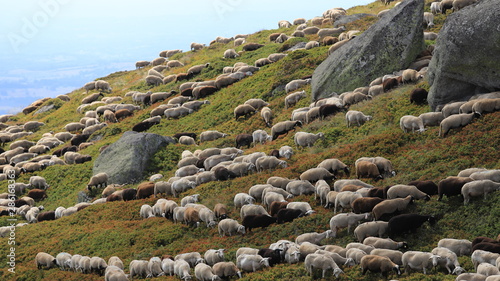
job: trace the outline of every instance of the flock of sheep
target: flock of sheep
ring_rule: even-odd
[[[134,261],[129,264],[129,275],[125,274],[123,262],[117,257],[111,257],[107,262],[102,258],[60,253],[55,256],[41,252],[35,258],[37,268],[53,268],[105,275],[105,280],[125,280],[138,276],[145,278],[166,275],[176,275],[182,280],[191,280],[191,268],[197,280],[216,280],[255,271],[284,262],[292,263],[304,262],[305,269],[313,276],[314,269],[320,269],[324,278],[329,270],[336,277],[343,273],[342,268],[359,265],[363,271],[401,274],[401,269],[421,271],[425,274],[433,267],[442,267],[450,274],[461,274],[456,280],[500,280],[500,241],[482,237],[472,241],[443,238],[432,252],[398,251],[410,247],[404,242],[391,240],[414,231],[424,223],[435,223],[436,218],[428,215],[404,213],[414,200],[429,200],[433,195],[446,196],[463,195],[465,205],[474,197],[484,197],[500,188],[500,171],[475,168],[465,170],[456,176],[441,180],[437,185],[429,180],[398,184],[384,189],[362,182],[360,178],[382,179],[396,175],[391,162],[384,157],[364,157],[357,160],[354,166],[357,179],[334,180],[341,176],[350,178],[350,168],[338,159],[326,159],[313,168],[305,171],[295,180],[273,176],[265,183],[252,185],[248,191],[235,194],[233,204],[240,214],[240,219],[228,218],[228,206],[219,203],[210,208],[199,203],[199,194],[185,196],[179,201],[161,198],[152,206],[145,204],[138,211],[142,218],[163,217],[195,227],[216,227],[220,236],[232,236],[251,232],[252,228],[266,227],[275,223],[285,223],[316,213],[309,203],[293,201],[294,196],[313,195],[321,207],[333,208],[334,214],[322,233],[305,233],[298,235],[294,241],[280,240],[263,249],[241,248],[237,250],[235,262],[224,260],[224,249],[209,249],[203,256],[196,252]],[[15,196],[29,195],[16,200],[15,211],[30,223],[52,220],[73,214],[91,205],[121,200],[125,201],[160,196],[175,197],[206,182],[228,180],[255,172],[284,168],[294,153],[292,147],[284,146],[268,153],[256,152],[245,155],[242,148],[269,142],[315,120],[344,112],[347,126],[360,126],[374,118],[359,111],[349,110],[352,105],[372,99],[402,84],[416,82],[424,76],[433,51],[430,47],[408,69],[378,78],[368,86],[316,101],[307,107],[294,109],[289,120],[274,122],[272,106],[262,99],[251,99],[235,107],[233,112],[236,120],[246,119],[259,111],[265,125],[271,128],[270,134],[263,129],[235,136],[235,147],[217,148],[183,152],[174,176],[165,181],[156,175],[136,188],[123,189],[116,185],[108,185],[108,176],[104,173],[93,175],[86,188],[102,190],[102,197],[91,203],[80,203],[67,208],[61,206],[53,211],[44,211],[42,206],[35,207],[35,201],[46,200],[49,184],[40,176],[31,176],[29,184],[15,183]],[[67,123],[63,132],[44,134],[37,143],[21,139],[44,127],[42,122],[31,121],[21,125],[4,125],[12,115],[0,116],[0,140],[2,145],[10,142],[9,150],[0,152],[1,180],[6,180],[10,174],[33,173],[52,165],[78,164],[91,161],[91,157],[77,152],[95,143],[88,141],[91,135],[112,123],[118,122],[153,104],[150,117],[133,126],[133,131],[145,131],[161,122],[162,117],[177,119],[210,105],[210,100],[201,100],[275,62],[286,57],[286,53],[276,53],[256,60],[254,66],[239,62],[224,68],[223,73],[213,80],[182,83],[177,91],[146,93],[131,91],[123,96],[107,96],[113,92],[110,84],[102,79],[84,84],[86,94],[76,112],[85,114],[78,122]],[[442,106],[439,111],[400,117],[400,127],[405,132],[424,132],[428,126],[440,126],[439,135],[444,137],[451,129],[467,125],[477,116],[500,110],[500,93],[492,93],[471,98],[468,102],[455,102]],[[317,28],[323,24],[330,23],[347,12],[337,7],[311,20],[311,27],[305,19],[278,22],[280,28],[298,27],[292,34],[279,33],[271,34],[270,41],[284,44],[289,38],[317,34],[321,40],[308,42],[305,49],[331,44],[329,54],[360,32],[343,28]],[[184,66],[182,61],[169,59],[183,50],[162,51],[156,60],[136,62],[137,69],[152,66],[145,78],[146,83],[156,86],[193,78],[213,66],[209,63],[193,66],[184,73],[163,76],[162,71]],[[265,45],[246,42],[248,36],[238,35],[233,38],[218,37],[212,43],[243,45],[243,52],[227,49],[222,56],[228,61]],[[312,81],[309,76],[286,83],[285,108],[291,108],[307,96],[302,88]],[[212,141],[229,135],[212,130],[199,133],[180,133],[175,136],[181,144],[188,145]],[[326,136],[322,133],[295,132],[293,139],[297,148],[310,147]],[[445,0],[430,6],[433,13],[446,13],[447,9],[457,10],[476,1]],[[342,247],[335,245],[322,245],[322,240],[338,236],[344,227],[359,240]],[[460,255],[470,255],[477,273],[464,273],[457,260]],[[415,89],[410,96],[410,102],[425,104],[427,96],[425,89]],[[0,194],[0,213],[7,216],[10,193]],[[47,99],[41,99],[23,110],[26,115],[39,108]],[[432,12],[424,15],[427,28],[433,25]],[[67,142],[71,144],[55,151],[52,156],[45,153]],[[198,51],[206,47],[202,44],[192,43],[191,50]],[[9,227],[1,227],[1,238],[9,233]],[[119,103],[126,97],[131,97],[134,104]],[[67,95],[57,97],[66,102],[70,100]],[[84,109],[97,106],[95,110]],[[402,211],[401,215],[391,216]]]

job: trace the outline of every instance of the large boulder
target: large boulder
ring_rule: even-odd
[[[422,21],[423,23],[424,0],[408,0],[403,2],[389,11],[366,31],[335,51],[315,69],[312,79],[312,93],[313,100],[329,96],[334,92],[340,93],[353,90],[358,87],[367,86],[375,78],[407,68],[410,64],[424,48]]]
[[[443,105],[452,101],[466,100],[474,94],[500,90],[500,6],[498,0],[483,0],[476,4],[465,8],[448,16],[438,36],[433,56],[429,66],[428,77],[431,86],[428,98],[430,106],[434,109],[439,105]]]
[[[335,21],[333,26],[335,27],[339,27],[353,22],[361,19],[367,17],[375,17],[377,16],[373,14],[359,13],[357,14],[349,15],[345,15],[341,16],[337,19]]]
[[[94,162],[93,175],[102,172],[108,173],[109,183],[124,184],[129,184],[138,182],[143,179],[143,173],[146,168],[148,163],[151,158],[160,148],[164,147],[170,143],[176,143],[172,138],[150,133],[140,133],[129,131],[124,133],[122,137],[103,151]]]

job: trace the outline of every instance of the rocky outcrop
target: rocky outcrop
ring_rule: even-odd
[[[422,24],[423,20],[424,0],[408,0],[403,2],[389,11],[366,31],[332,53],[314,72],[312,80],[312,96],[314,100],[324,97],[328,97],[333,92],[339,93],[352,90],[358,87],[366,86],[377,77],[407,68],[411,63],[424,48],[423,31]]]
[[[160,148],[164,147],[170,143],[176,143],[172,138],[150,133],[140,133],[128,131],[116,142],[112,144],[103,151],[94,162],[93,173],[94,175],[101,172],[107,172],[109,179],[109,183],[124,184],[129,184],[141,181],[143,177],[143,173],[147,166],[150,159]]]
[[[373,14],[359,13],[357,14],[340,16],[338,19],[336,19],[334,23],[334,27],[339,27],[350,23],[366,17],[375,17],[377,16]]]
[[[430,106],[434,109],[438,106],[454,101],[466,100],[474,94],[500,90],[500,16],[500,6],[497,0],[482,0],[475,5],[469,6],[448,16],[444,25],[439,33],[432,59],[429,66],[428,77],[431,86],[428,98]]]

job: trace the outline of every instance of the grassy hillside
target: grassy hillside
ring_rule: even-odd
[[[233,198],[236,193],[245,192],[254,184],[265,183],[268,177],[276,175],[295,179],[304,171],[331,157],[340,159],[354,170],[354,161],[360,157],[382,156],[391,160],[397,172],[397,176],[377,182],[365,180],[379,187],[417,180],[432,180],[436,182],[469,167],[500,168],[498,148],[500,144],[499,112],[485,115],[462,129],[452,130],[446,138],[438,138],[438,128],[434,127],[420,134],[403,133],[399,127],[399,117],[409,114],[416,115],[429,111],[429,107],[409,104],[409,93],[416,87],[429,88],[428,84],[424,81],[417,84],[405,85],[350,108],[373,116],[373,120],[360,127],[347,128],[343,113],[302,126],[300,131],[325,133],[325,138],[310,148],[296,148],[293,142],[293,133],[266,144],[245,149],[245,154],[260,151],[267,152],[285,145],[293,146],[295,154],[288,162],[288,168],[270,172],[257,173],[228,181],[203,184],[181,195],[199,193],[203,204],[212,209],[216,203],[225,203],[231,211],[231,217],[239,220],[239,211],[234,209]],[[245,236],[219,237],[217,229],[193,228],[161,218],[141,219],[138,213],[142,204],[154,205],[155,198],[125,202],[113,202],[93,205],[73,215],[56,220],[28,225],[17,229],[15,233],[16,275],[9,273],[6,262],[0,263],[0,280],[104,280],[101,276],[62,271],[58,269],[37,270],[33,260],[37,252],[43,251],[55,255],[60,252],[102,257],[106,260],[113,255],[119,256],[125,263],[127,273],[130,260],[195,251],[203,253],[208,249],[226,248],[226,259],[235,261],[235,252],[240,247],[266,247],[280,239],[294,240],[297,235],[313,231],[322,232],[330,228],[328,223],[334,212],[319,205],[312,196],[299,196],[292,200],[309,202],[318,213],[288,223],[255,230]],[[167,179],[173,175],[182,151],[218,147],[234,146],[234,137],[241,133],[250,133],[257,129],[268,129],[259,114],[234,121],[233,108],[251,98],[261,98],[269,102],[275,114],[274,123],[289,119],[293,109],[310,105],[310,86],[304,87],[309,97],[301,100],[294,108],[284,109],[284,85],[289,81],[309,75],[327,57],[328,45],[316,48],[292,52],[283,60],[263,67],[254,74],[208,97],[211,103],[192,114],[177,120],[162,120],[160,124],[151,128],[147,132],[169,136],[182,131],[201,132],[205,130],[217,130],[230,135],[225,138],[192,147],[175,144],[159,150],[150,163],[144,181],[154,174],[161,173]],[[476,199],[465,207],[460,197],[448,198],[438,202],[436,196],[427,202],[416,202],[407,212],[435,215],[441,219],[432,227],[426,224],[417,232],[397,239],[407,241],[411,250],[431,251],[440,239],[447,237],[471,239],[477,236],[496,237],[499,233],[500,194],[496,192],[486,200]],[[249,36],[248,41],[267,45],[255,51],[245,52],[236,59],[222,59],[222,53],[229,48],[233,48],[233,44],[214,44],[200,51],[177,54],[171,58],[181,60],[186,66],[166,71],[164,75],[182,73],[194,65],[210,62],[212,66],[190,81],[202,81],[214,79],[222,72],[222,68],[240,61],[253,64],[255,60],[286,49],[283,45],[268,42],[268,35],[275,32],[293,33],[295,26],[288,29],[260,31]],[[59,206],[69,207],[77,203],[78,193],[84,191],[92,174],[93,161],[77,165],[52,166],[40,172],[20,175],[16,182],[28,182],[30,175],[44,176],[52,187],[47,191],[49,198],[39,203],[47,210],[54,210]],[[57,109],[41,114],[17,114],[8,124],[19,124],[32,120],[44,122],[45,126],[25,139],[37,142],[44,133],[64,131],[64,124],[78,121],[85,115],[77,113],[76,109],[86,95],[84,89],[78,89],[69,94],[71,101],[49,100],[45,104],[55,103]],[[118,72],[102,78],[110,83],[115,91],[104,96],[123,96],[123,103],[132,103],[131,97],[124,97],[128,91],[156,92],[176,89],[184,81],[153,87],[146,85],[144,79],[150,67],[138,70]],[[112,123],[92,136],[96,143],[80,152],[96,159],[100,148],[116,141],[136,124],[149,116],[150,111],[168,100],[141,109],[119,123]],[[263,271],[244,275],[244,280],[310,280],[303,263],[294,265],[282,264]],[[398,280],[454,280],[455,277],[434,270],[428,277],[420,273],[403,274]],[[379,275],[372,274],[362,277],[358,266],[346,269],[338,280],[379,280]],[[364,12],[375,13],[386,8],[378,1],[368,5],[349,9],[348,14]],[[356,239],[344,229],[336,237],[323,242],[344,246]],[[5,258],[9,252],[8,238],[0,238],[0,255]],[[474,271],[469,257],[460,257],[459,261],[467,271]],[[374,21],[362,20],[349,27],[364,30]],[[445,16],[440,15],[435,18],[435,32],[442,26]],[[294,43],[318,39],[316,35],[294,39]],[[9,225],[8,217],[0,217],[0,226]],[[0,181],[0,192],[6,192],[8,183]],[[175,277],[160,277],[147,280],[179,280]],[[23,217],[14,217],[19,222],[24,222]],[[168,198],[179,202],[180,198]]]

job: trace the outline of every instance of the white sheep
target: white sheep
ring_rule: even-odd
[[[442,112],[429,112],[418,115],[420,116],[417,117],[420,118],[424,126],[424,127],[435,126],[439,126],[440,122],[444,119]]]
[[[480,250],[475,250],[471,255],[471,259],[475,269],[477,270],[478,266],[483,263],[488,263],[492,265],[496,265],[496,260],[500,257],[500,253],[493,253],[488,251]]]
[[[204,263],[204,259],[202,258],[200,253],[196,252],[187,252],[189,253],[185,253],[179,254],[174,257],[174,261],[182,260],[186,261],[189,265],[190,267],[194,267],[196,264],[200,263]]]
[[[438,136],[445,137],[447,133],[448,133],[450,129],[462,127],[467,125],[472,122],[472,120],[476,117],[475,113],[471,113],[469,114],[457,114],[451,115],[443,119],[440,124],[440,128]]]
[[[347,125],[347,127],[350,127],[350,125],[355,124],[356,124],[359,126],[363,125],[366,121],[369,121],[373,119],[373,117],[368,115],[366,115],[359,111],[351,110],[346,113],[345,117]]]
[[[497,98],[493,99],[481,99],[476,102],[472,107],[472,112],[479,114],[489,113],[494,112],[500,110],[500,98]]]
[[[222,280],[219,276],[215,275],[212,268],[208,265],[203,263],[200,263],[195,266],[194,270],[194,274],[197,279],[201,281],[209,281]]]
[[[271,170],[280,167],[284,168],[288,167],[286,161],[280,160],[278,159],[274,156],[263,156],[258,158],[255,162],[255,164],[257,172],[262,172],[265,170]]]
[[[307,242],[318,245],[321,245],[321,241],[324,239],[334,237],[332,230],[327,230],[327,231],[320,233],[315,232],[307,233],[302,234],[296,237],[295,242],[295,243],[299,245],[303,243],[303,242]]]
[[[441,13],[441,9],[440,2],[432,2],[430,6],[431,13],[435,15],[439,14]]]
[[[298,89],[303,86],[308,84],[311,83],[311,79],[309,78],[305,79],[301,79],[293,80],[289,82],[285,85],[285,89],[286,93],[289,93]]]
[[[82,256],[80,260],[79,261],[79,268],[82,273],[86,274],[91,273],[91,272],[90,264],[91,258],[87,256]]]
[[[154,213],[153,215],[152,207],[149,205],[145,204],[141,206],[140,211],[140,216],[145,219],[153,217],[155,217]]]
[[[286,186],[285,190],[291,194],[295,196],[299,196],[305,194],[305,195],[314,194],[315,192],[315,188],[313,184],[306,180],[291,180]]]
[[[108,186],[107,185],[108,180],[108,176],[107,173],[103,172],[102,172],[92,176],[87,185],[87,187],[90,191],[91,187],[94,187],[99,188]]]
[[[326,255],[316,254],[310,254],[305,258],[304,265],[306,269],[310,275],[313,275],[313,270],[314,268],[318,268],[322,270],[322,278],[326,278],[326,273],[329,269],[333,271],[333,275],[337,278],[343,272],[338,266],[332,258]]]
[[[272,185],[270,184],[256,184],[258,185],[254,185],[249,189],[248,194],[257,200],[262,198],[262,196],[264,189],[268,187],[272,187]]]
[[[357,214],[355,214],[351,212],[352,213],[341,213],[334,216],[330,219],[329,223],[331,231],[332,231],[333,237],[336,237],[336,232],[337,234],[338,229],[347,227],[347,233],[349,233],[352,227],[352,226],[356,225],[362,220],[367,220],[371,219],[371,213]]]
[[[405,185],[399,184],[391,187],[387,190],[387,199],[402,198],[407,198],[407,196],[410,196],[417,200],[428,200],[431,198],[427,194],[419,190],[416,186],[410,185]]]
[[[440,256],[446,258],[438,262],[438,265],[444,268],[446,268],[449,274],[454,274],[458,275],[464,273],[465,269],[460,266],[457,255],[452,251],[446,248],[442,247],[435,247],[431,252],[432,254]]]
[[[49,186],[44,178],[40,176],[31,176],[29,181],[29,185],[33,188],[42,189],[47,189],[51,186]]]
[[[422,270],[424,274],[427,274],[427,270],[438,265],[439,261],[440,262],[446,259],[428,252],[412,251],[408,251],[403,254],[402,259],[403,266],[408,273],[410,269],[415,270]]]
[[[242,255],[257,255],[259,251],[259,249],[252,248],[248,247],[240,247],[236,252],[235,257],[236,255],[236,259],[237,258]]]
[[[185,177],[180,179],[173,181],[171,185],[172,194],[174,197],[178,197],[179,194],[188,190],[196,187],[196,182],[190,180]]]
[[[464,199],[464,205],[467,205],[470,201],[471,197],[478,197],[483,196],[485,201],[487,198],[487,194],[500,190],[500,183],[495,182],[488,179],[484,180],[476,180],[467,183],[462,186],[461,193]]]
[[[400,128],[406,133],[410,131],[410,129],[413,134],[416,131],[420,132],[424,132],[426,130],[424,127],[423,120],[418,117],[417,117],[410,115],[406,115],[400,118]]]
[[[235,208],[241,208],[243,205],[252,204],[255,202],[255,198],[246,193],[237,193],[234,197],[233,201],[234,203]]]
[[[212,130],[208,131],[205,131],[200,134],[200,142],[211,141],[228,136],[227,134]]]
[[[370,222],[366,222],[361,224],[355,228],[354,233],[354,234],[359,242],[363,242],[364,239],[369,236],[374,236],[381,237],[387,232],[388,226],[388,222],[382,221],[374,221]]]
[[[221,237],[226,235],[231,236],[235,234],[240,233],[243,235],[245,234],[245,227],[237,222],[236,220],[232,219],[224,219],[219,222],[218,227],[218,232]]]
[[[210,249],[205,252],[203,257],[204,257],[205,262],[209,265],[212,266],[217,263],[225,261],[224,252],[227,250],[223,249],[217,249],[219,250],[212,249]]]
[[[495,266],[489,263],[482,263],[477,266],[477,273],[487,276],[493,276],[500,275],[500,270]]]
[[[309,147],[313,146],[315,142],[319,139],[320,139],[324,138],[324,134],[320,132],[316,134],[304,132],[297,132],[294,136],[294,141],[297,146],[305,147]]]
[[[237,267],[243,271],[250,272],[254,272],[270,266],[268,257],[264,258],[260,255],[256,255],[242,254],[237,257],[237,261],[236,263]]]
[[[279,150],[279,156],[286,159],[290,159],[293,154],[293,149],[289,146],[281,146]]]
[[[263,130],[255,130],[252,134],[253,142],[255,145],[258,141],[261,144],[263,144],[267,142],[267,141],[271,141],[271,136],[269,136],[267,132]]]
[[[180,278],[182,280],[191,280],[190,270],[190,266],[188,262],[182,259],[180,259],[174,261],[174,274]]]
[[[352,209],[351,205],[354,200],[358,198],[362,197],[362,195],[356,192],[348,191],[342,191],[337,194],[335,200],[335,207],[334,209],[336,213],[339,208],[342,209],[342,208],[346,209]]]
[[[225,278],[227,279],[232,276],[236,275],[240,278],[242,278],[241,272],[239,270],[236,265],[232,262],[219,262],[214,265],[213,268],[214,273],[221,278]]]
[[[500,182],[500,169],[491,169],[493,170],[476,171],[468,176],[475,180],[491,180],[495,182]]]
[[[375,248],[377,249],[373,249],[370,254],[373,255],[375,255],[387,257],[393,262],[396,264],[401,265],[402,265],[402,258],[403,252],[402,252],[398,250],[385,249],[381,249]]]
[[[312,208],[308,202],[290,202],[287,206],[286,208],[289,209],[294,209],[301,210],[303,214],[314,212],[312,209]]]
[[[306,97],[306,93],[304,90],[302,91],[295,92],[290,94],[285,97],[285,109],[295,105],[299,100]]]
[[[252,215],[269,215],[268,213],[263,206],[259,205],[251,204],[247,204],[249,205],[243,205],[240,210],[240,217],[242,220],[245,216]]]

